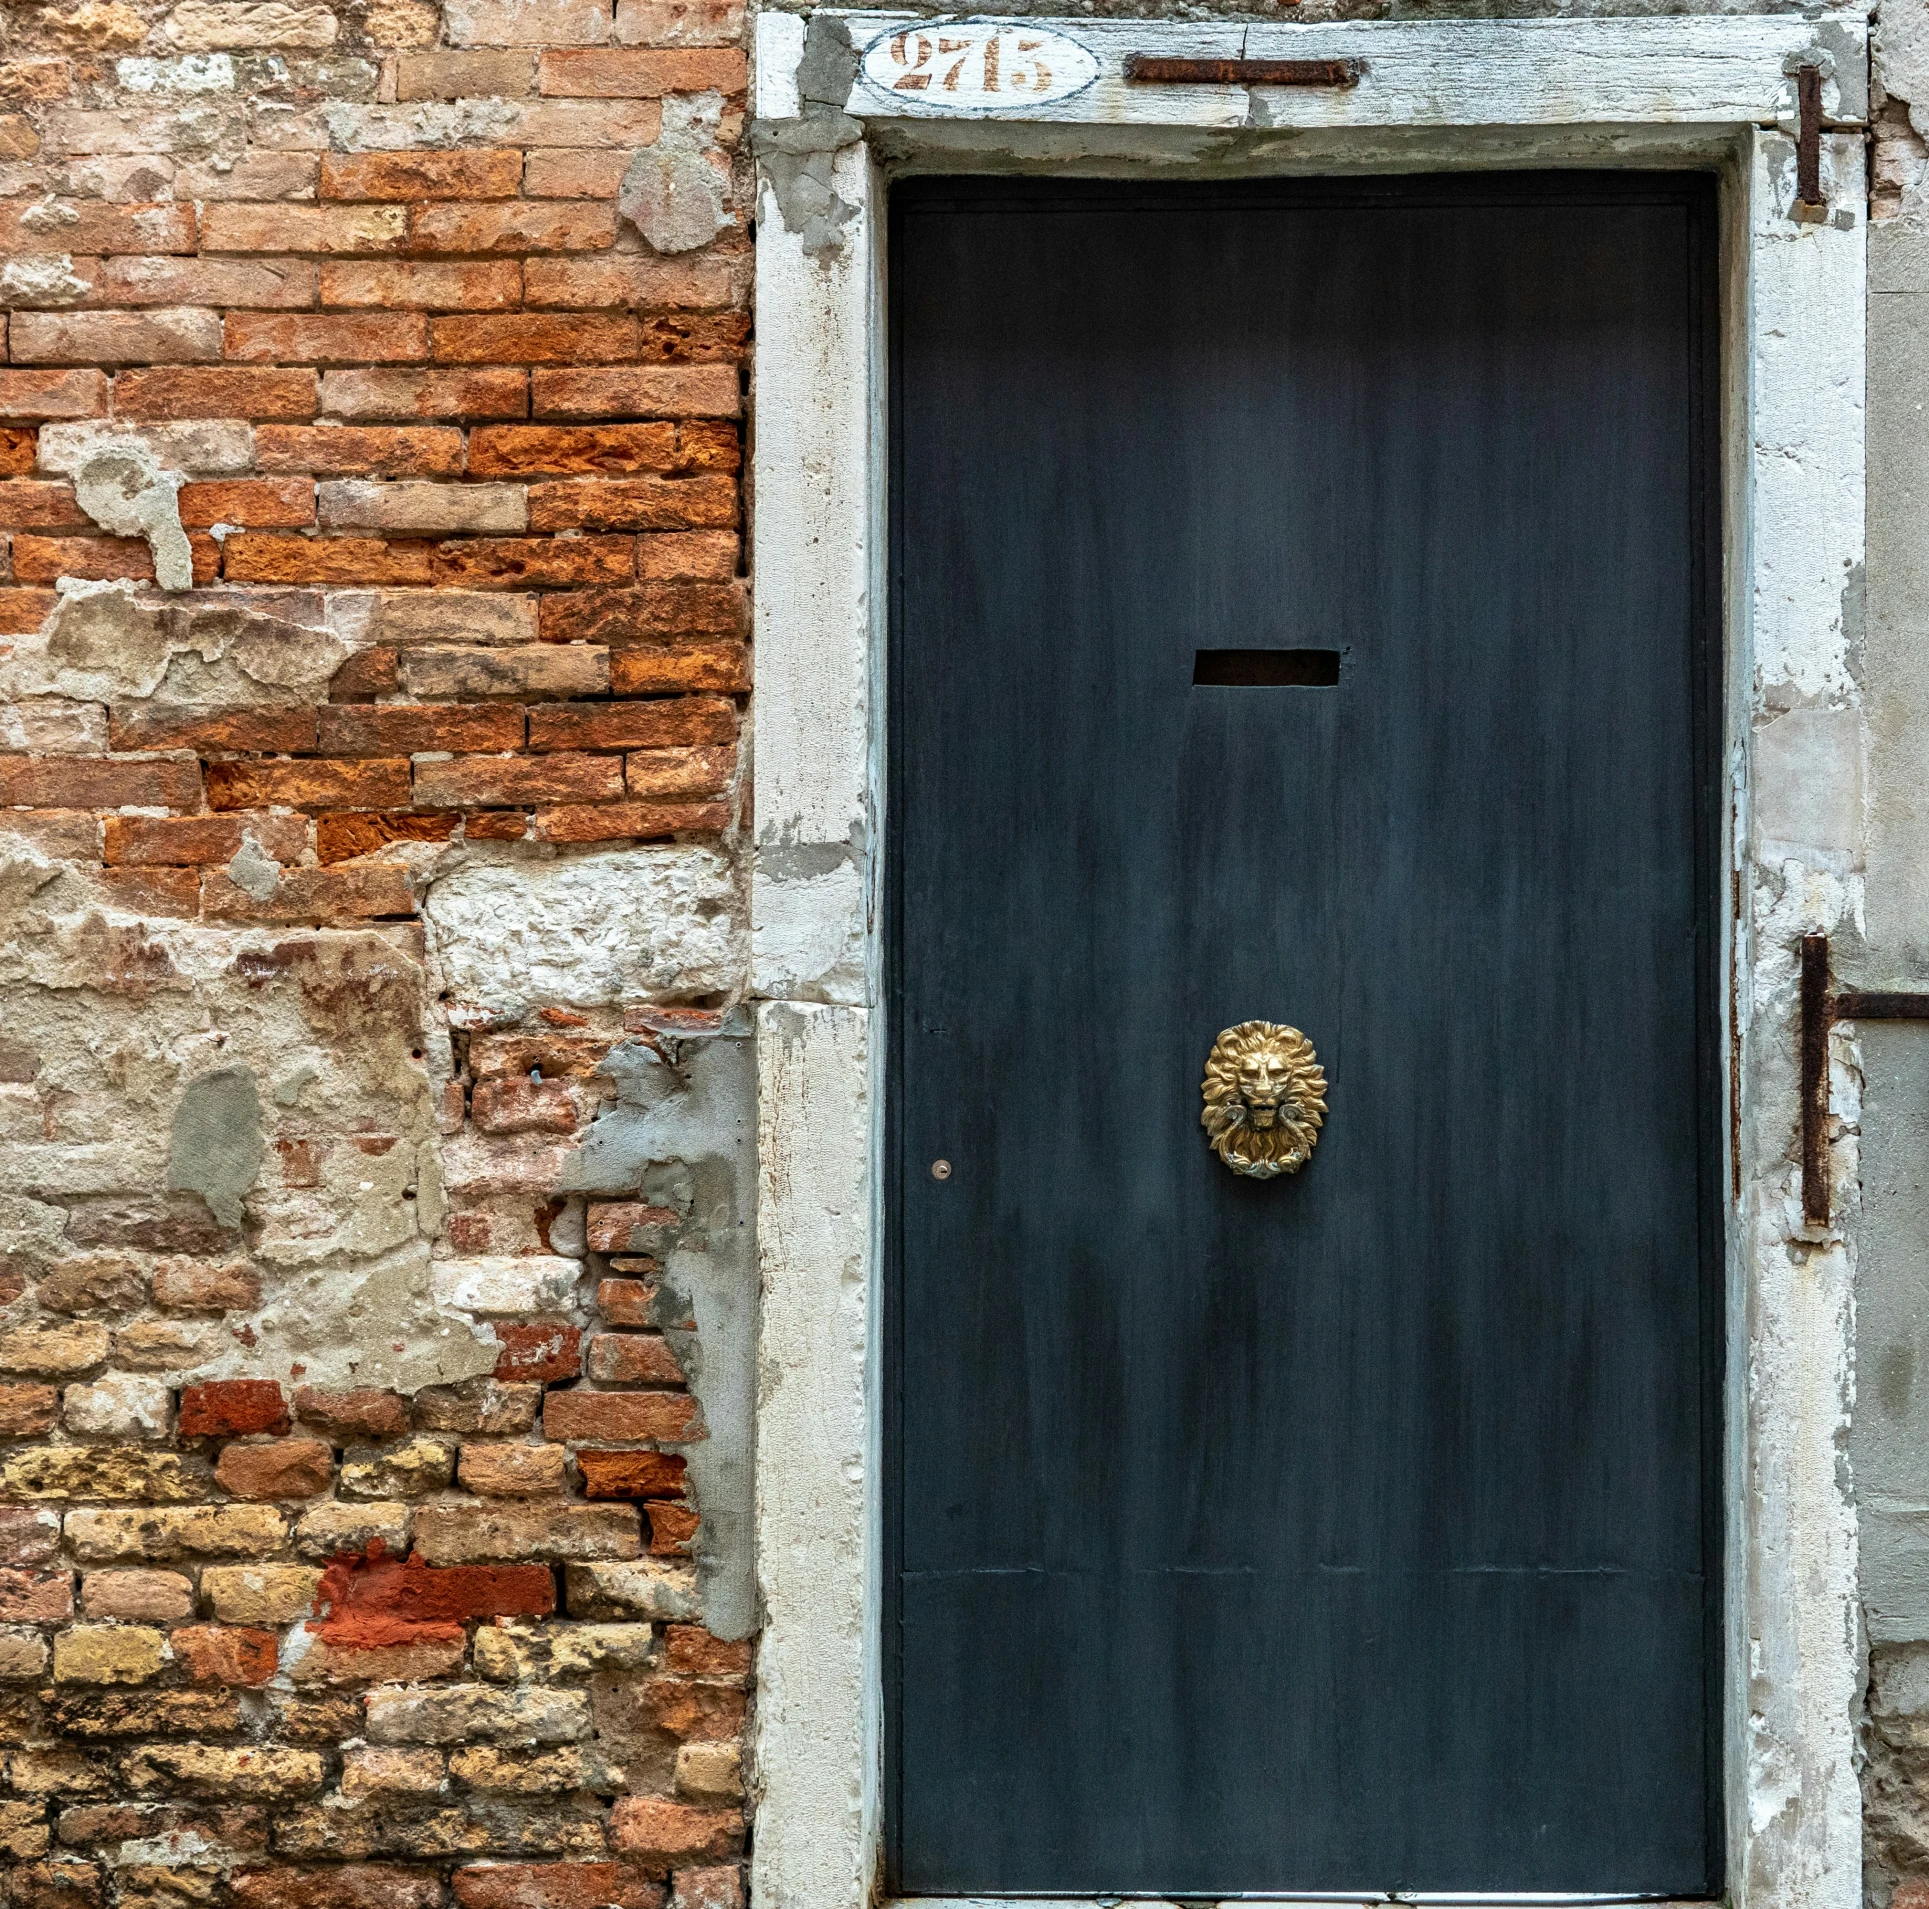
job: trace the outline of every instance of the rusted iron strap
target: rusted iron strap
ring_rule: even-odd
[[[1819,66],[1810,64],[1799,67],[1796,74],[1799,117],[1797,143],[1797,199],[1803,206],[1816,207],[1823,203],[1820,175],[1820,148],[1822,128],[1822,75]]]
[[[1800,1099],[1802,1196],[1805,1221],[1821,1226],[1830,1223],[1831,1199],[1828,1140],[1829,1095],[1828,1066],[1829,1032],[1832,1014],[1829,992],[1829,940],[1825,934],[1813,933],[1803,937],[1801,970]]]
[[[1168,84],[1270,85],[1348,87],[1356,85],[1366,66],[1359,58],[1306,59],[1185,58],[1132,54],[1125,59],[1124,74],[1127,81]]]
[[[1832,1020],[1898,1020],[1929,1019],[1929,993],[1844,991],[1835,996],[1832,1009]]]

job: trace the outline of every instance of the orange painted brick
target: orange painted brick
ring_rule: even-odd
[[[215,1470],[216,1481],[233,1496],[251,1500],[294,1500],[312,1498],[328,1490],[333,1478],[333,1447],[316,1439],[288,1439],[262,1444],[228,1444],[223,1450]]]
[[[647,581],[728,581],[739,573],[740,540],[735,532],[727,531],[665,532],[639,538],[637,556],[639,577]]]
[[[25,478],[0,483],[0,530],[90,530],[93,520],[79,509],[69,482],[36,482]]]
[[[228,1626],[179,1626],[170,1633],[169,1643],[177,1663],[181,1665],[192,1682],[244,1687],[265,1685],[274,1675],[278,1665],[279,1635],[274,1631]]]
[[[749,633],[749,604],[746,585],[734,579],[727,582],[653,582],[631,589],[584,592],[574,596],[545,599],[539,627],[544,640],[609,644],[630,640],[715,635],[742,638]]]
[[[354,867],[285,868],[272,891],[264,896],[236,884],[222,868],[202,870],[200,908],[210,918],[263,922],[296,922],[314,920],[351,920],[413,916],[415,904],[406,869],[398,864],[364,863]]]
[[[317,409],[318,379],[313,370],[213,368],[138,369],[121,372],[115,383],[115,407],[120,415],[145,422],[192,417],[289,420],[313,418]]]
[[[288,1429],[288,1412],[280,1385],[274,1380],[244,1379],[213,1381],[189,1385],[181,1391],[177,1429],[183,1438],[202,1436],[239,1436],[257,1432],[280,1433]]]
[[[218,523],[254,528],[294,528],[312,525],[315,520],[315,495],[313,482],[306,478],[212,480],[185,484],[177,496],[183,525],[202,529]]]
[[[104,859],[109,865],[190,866],[227,863],[240,850],[245,833],[252,832],[267,854],[284,864],[296,861],[306,846],[307,822],[293,815],[235,815],[167,817],[108,816],[104,824]]]
[[[256,463],[264,471],[310,473],[319,477],[455,476],[462,470],[463,446],[461,431],[447,427],[383,427],[321,426],[300,429],[270,426],[256,432]]]
[[[111,748],[124,751],[188,749],[204,754],[257,752],[290,753],[315,749],[317,716],[313,708],[257,706],[219,712],[150,705],[111,712],[109,730]]]
[[[450,815],[419,815],[407,813],[368,813],[349,812],[325,815],[317,821],[317,854],[324,866],[371,854],[395,841],[448,840],[454,833],[456,818]]]
[[[630,796],[640,798],[712,796],[727,792],[736,776],[737,752],[733,746],[698,746],[632,752],[625,760],[626,789]]]
[[[690,1543],[699,1528],[699,1518],[694,1509],[684,1504],[654,1500],[643,1507],[650,1534],[649,1548],[652,1555],[667,1556],[688,1555]],[[718,1735],[733,1734],[741,1719],[740,1715],[732,1715],[724,1727],[714,1731]],[[699,1735],[698,1729],[687,1727],[678,1734]]]
[[[737,418],[741,411],[740,375],[734,365],[632,366],[608,369],[536,370],[532,375],[532,412],[537,418],[655,418],[698,417]]]
[[[686,1442],[697,1434],[700,1422],[694,1399],[685,1391],[594,1392],[574,1389],[549,1392],[545,1397],[543,1420],[545,1437],[561,1441],[580,1439]]]
[[[622,645],[610,651],[610,688],[616,696],[659,696],[696,691],[741,694],[751,690],[750,649],[740,641],[713,639],[656,644]]]
[[[30,426],[0,426],[0,477],[28,476],[33,470],[37,455],[38,431]]]
[[[0,589],[0,635],[30,634],[39,630],[58,603],[58,593],[50,589]]]
[[[529,709],[529,747],[535,751],[563,750],[656,749],[733,742],[737,733],[738,713],[733,703],[717,696],[688,696],[656,701],[601,703],[550,703],[534,705]]]
[[[193,868],[103,868],[96,879],[116,907],[130,913],[151,917],[190,919],[199,914],[199,875]]]
[[[463,820],[464,837],[468,840],[522,840],[527,838],[529,818],[521,812],[470,812]]]
[[[523,191],[528,198],[573,198],[614,199],[632,155],[625,151],[602,151],[578,148],[530,151],[525,156]]]
[[[419,206],[411,216],[411,244],[413,251],[473,254],[508,254],[598,252],[612,247],[616,236],[616,209],[609,202],[516,200],[507,202],[457,203]]]
[[[549,96],[621,98],[656,98],[675,93],[704,92],[739,93],[746,85],[745,53],[735,48],[642,49],[558,48],[543,52],[538,69],[538,91]]]
[[[476,538],[451,540],[434,547],[433,580],[444,587],[495,588],[560,587],[612,583],[634,577],[634,546],[632,538],[599,536],[563,539],[539,538]]]
[[[686,1460],[678,1455],[641,1450],[606,1450],[580,1449],[575,1456],[584,1481],[585,1496],[594,1499],[620,1499],[680,1497],[686,1490]]]
[[[0,807],[197,809],[200,805],[201,773],[197,764],[177,761],[113,762],[85,758],[0,755]]]
[[[349,419],[512,418],[527,416],[528,372],[522,369],[493,368],[468,371],[437,370],[421,371],[365,370],[327,372],[322,380],[322,407],[327,414]]]
[[[408,211],[400,205],[348,205],[304,206],[289,204],[212,203],[204,206],[202,242],[206,251],[228,253],[299,253],[376,256],[406,250]]]
[[[706,528],[731,529],[738,522],[739,496],[736,480],[728,477],[647,477],[533,484],[527,496],[531,529],[550,531],[568,529],[669,531]],[[645,430],[653,426],[618,426],[606,428]]]
[[[705,313],[657,312],[644,319],[641,360],[652,363],[680,363],[741,362],[749,335],[749,314],[736,310]]]
[[[597,426],[509,425],[479,427],[471,436],[469,462],[471,475],[565,476],[592,473],[623,473],[669,470],[676,460],[675,426],[664,423],[634,423]]]
[[[420,360],[428,355],[427,319],[415,311],[344,315],[251,312],[230,314],[225,321],[225,354],[229,359],[269,363],[310,362],[323,365]]]
[[[752,1652],[749,1642],[720,1640],[696,1625],[671,1625],[666,1628],[664,1639],[666,1648],[665,1667],[674,1674],[703,1676],[747,1676],[751,1668]]]
[[[525,741],[522,709],[509,704],[403,706],[394,705],[328,706],[320,711],[319,749],[327,755],[388,756],[421,752],[497,752],[519,750]]]
[[[330,263],[321,268],[320,303],[329,307],[420,308],[448,311],[485,311],[517,307],[522,298],[522,271],[518,261],[444,262],[386,260]]]
[[[662,840],[681,835],[718,833],[730,826],[733,816],[728,802],[679,801],[663,799],[577,806],[568,805],[538,809],[535,819],[537,838],[554,843],[575,843]]]
[[[318,190],[322,200],[486,200],[515,196],[521,187],[522,153],[518,150],[480,150],[451,152],[407,151],[322,155]]]
[[[576,319],[564,315],[516,314],[437,317],[431,321],[432,354],[437,360],[450,363],[522,364],[619,361],[636,355],[639,339],[637,320],[627,316],[599,316]]]
[[[361,761],[219,762],[205,766],[209,807],[220,811],[275,806],[301,809],[406,807],[409,799],[409,764],[406,759]]]
[[[644,335],[663,317],[678,310],[711,311],[730,305],[747,291],[748,277],[743,261],[708,253],[683,258],[612,252],[529,258],[525,266],[525,293],[528,305],[576,310],[631,309],[651,312]],[[646,348],[640,355],[652,363],[663,358],[662,350]]]
[[[389,585],[427,584],[433,580],[429,546],[419,543],[391,544],[381,539],[323,538],[243,532],[227,539],[223,548],[223,573],[229,581],[283,584],[356,584]]]
[[[52,584],[62,577],[93,580],[153,578],[153,565],[148,546],[143,540],[100,537],[50,537],[35,535],[15,535],[12,546],[14,581],[26,584]]]
[[[415,765],[414,802],[426,808],[503,807],[530,802],[591,802],[617,799],[623,792],[621,759],[611,756],[559,754],[546,758],[466,757],[448,761],[422,762]]]
[[[677,468],[680,473],[738,472],[743,462],[739,427],[735,423],[721,420],[682,420],[677,427]]]

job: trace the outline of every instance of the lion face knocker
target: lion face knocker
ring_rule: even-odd
[[[1221,1032],[1208,1058],[1202,1087],[1204,1106],[1200,1119],[1219,1158],[1236,1174],[1264,1178],[1297,1171],[1310,1157],[1326,1113],[1326,1081],[1311,1045],[1299,1029],[1255,1019]]]

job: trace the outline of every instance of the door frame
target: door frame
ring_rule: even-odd
[[[760,1320],[755,1529],[764,1622],[757,1655],[751,1878],[756,1909],[869,1909],[881,1875],[881,1405],[878,1338],[883,1146],[879,883],[885,635],[885,191],[895,172],[1013,170],[1176,176],[1561,166],[1706,167],[1721,183],[1724,584],[1723,740],[1731,858],[1721,960],[1727,1011],[1724,1749],[1729,1891],[1743,1909],[1860,1909],[1862,1834],[1855,1723],[1864,1676],[1854,1507],[1847,1470],[1859,1181],[1852,1113],[1861,1071],[1852,1027],[1834,1031],[1834,1221],[1818,1228],[1801,1216],[1795,1047],[1800,936],[1860,917],[1861,853],[1841,824],[1867,784],[1859,670],[1865,356],[1867,36],[1861,15],[1358,22],[1307,26],[1037,19],[1093,53],[1099,77],[1075,96],[1039,106],[954,117],[871,86],[857,66],[861,48],[922,16],[831,11],[761,14],[755,40],[753,143],[759,156],[752,538],[756,661],[751,990],[758,1019]],[[1365,73],[1349,89],[1129,86],[1121,67],[1130,54],[1360,59]],[[1797,68],[1823,70],[1820,213],[1797,204]]]

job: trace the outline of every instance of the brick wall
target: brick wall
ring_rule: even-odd
[[[0,1899],[13,1905],[733,1906],[739,1893],[749,1643],[713,1588],[732,1573],[734,1404],[703,1389],[743,1351],[710,1328],[744,1194],[701,1133],[671,1153],[634,1137],[655,1080],[682,1089],[734,1041],[741,970],[738,729],[750,685],[739,485],[748,297],[741,10],[730,0],[67,1],[6,10],[0,89],[0,1119]],[[163,585],[183,532],[190,586]]]

